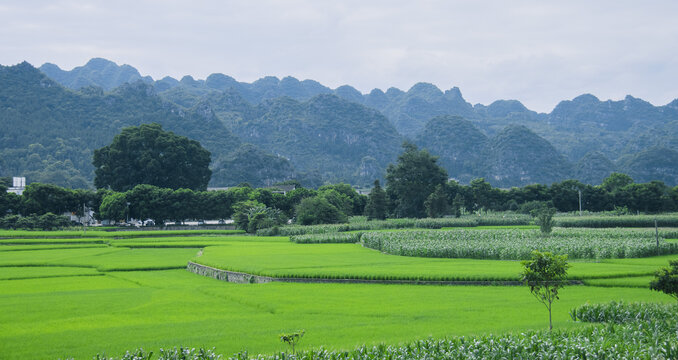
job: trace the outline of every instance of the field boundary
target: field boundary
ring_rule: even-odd
[[[478,280],[468,281],[436,281],[414,280],[379,280],[355,279],[305,278],[275,277],[257,275],[220,269],[189,261],[187,265],[187,271],[203,276],[214,278],[218,280],[234,283],[243,284],[254,284],[276,282],[301,283],[332,283],[355,284],[367,284],[434,285],[447,285],[488,286],[519,286],[525,284],[520,281],[482,281]],[[571,280],[569,285],[583,285],[583,282],[579,280]]]

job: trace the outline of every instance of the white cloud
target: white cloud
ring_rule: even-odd
[[[678,3],[670,1],[578,1],[558,2],[530,1],[324,1],[302,0],[280,1],[147,1],[47,1],[25,0],[4,2],[0,7],[0,63],[7,65],[26,60],[37,66],[45,62],[53,62],[66,69],[84,64],[91,57],[102,57],[137,67],[141,73],[158,78],[168,75],[179,78],[187,73],[201,79],[214,72],[222,72],[242,81],[252,81],[265,75],[288,76],[314,79],[332,87],[349,84],[366,93],[376,87],[385,89],[393,85],[405,90],[420,81],[432,82],[444,90],[457,85],[471,103],[488,103],[501,98],[517,99],[538,111],[550,111],[557,102],[584,93],[592,93],[603,99],[632,94],[660,105],[678,97],[678,48],[672,45],[678,37],[678,26],[675,22]]]

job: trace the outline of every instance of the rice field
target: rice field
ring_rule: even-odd
[[[257,244],[234,243],[222,246],[206,247],[201,255],[193,258],[194,262],[222,269],[266,276],[281,277],[381,280],[462,281],[516,281],[520,279],[521,266],[519,261],[504,260],[451,259],[394,256],[365,248],[358,244],[297,244],[291,243]],[[569,272],[569,278],[574,280],[646,276],[652,275],[657,268],[668,265],[668,260],[678,258],[674,255],[637,259],[607,259],[596,262],[588,261],[574,261]]]
[[[509,336],[546,328],[548,319],[543,307],[524,286],[431,286],[409,285],[281,283],[257,284],[232,284],[196,275],[184,270],[189,260],[227,269],[276,276],[376,279],[444,279],[486,281],[515,280],[519,278],[519,261],[408,257],[385,254],[356,244],[298,244],[285,237],[255,237],[238,234],[188,234],[135,234],[133,238],[96,237],[64,239],[61,231],[52,238],[47,233],[34,236],[3,234],[9,241],[0,244],[0,359],[90,359],[97,353],[120,357],[126,350],[171,348],[177,346],[212,348],[227,357],[238,352],[270,354],[287,350],[278,337],[279,333],[305,329],[306,335],[300,345],[302,351],[321,348],[338,351],[385,344],[395,346],[430,337],[438,339],[453,336]],[[582,329],[583,324],[571,321],[569,311],[585,303],[599,303],[616,300],[670,303],[674,301],[669,296],[641,287],[658,267],[665,266],[676,254],[643,258],[576,261],[570,271],[571,278],[583,280],[586,285],[566,286],[554,308],[554,327],[565,330]],[[473,230],[476,234],[503,230]]]

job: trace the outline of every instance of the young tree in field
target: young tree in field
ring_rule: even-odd
[[[663,268],[656,272],[655,279],[650,282],[650,289],[663,292],[669,295],[678,300],[678,260],[670,260],[669,262],[670,268]]]
[[[425,201],[438,185],[443,184],[447,181],[447,171],[437,164],[437,157],[431,155],[425,150],[420,150],[413,144],[406,142],[403,145],[404,151],[398,158],[397,164],[390,164],[387,169],[386,179],[387,183],[387,191],[394,214],[398,217],[414,217],[421,218],[426,216]]]
[[[381,188],[379,180],[375,180],[373,189],[371,191],[368,198],[364,213],[367,217],[367,220],[371,220],[375,219],[382,220],[386,219],[387,213],[387,201],[386,192]]]
[[[538,208],[531,211],[532,216],[535,218],[535,222],[540,228],[542,235],[546,235],[551,234],[554,223],[553,217],[555,214],[555,209],[544,205]]]
[[[555,300],[559,299],[558,294],[559,290],[566,284],[567,270],[570,266],[567,262],[567,255],[555,255],[549,252],[540,252],[536,250],[532,252],[531,260],[522,261],[523,269],[522,279],[529,287],[532,294],[541,302],[545,305],[549,313],[549,330],[552,330],[552,305]]]
[[[280,334],[280,340],[290,346],[293,356],[295,353],[295,347],[301,339],[304,336],[305,332],[304,330],[299,330],[299,331],[291,333],[286,333]]]

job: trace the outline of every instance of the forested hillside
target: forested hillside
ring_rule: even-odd
[[[247,181],[255,185],[264,185],[295,178],[309,185],[341,181],[367,186],[376,178],[383,179],[385,166],[396,158],[403,140],[409,139],[438,157],[451,177],[466,183],[475,177],[484,177],[495,186],[523,185],[535,182],[549,183],[573,177],[588,183],[598,183],[613,171],[627,172],[639,183],[659,179],[670,185],[678,184],[678,100],[664,106],[656,106],[630,96],[620,101],[601,101],[591,94],[560,102],[549,114],[533,112],[516,100],[498,100],[489,105],[467,103],[458,88],[442,91],[432,84],[420,83],[405,91],[393,88],[362,93],[348,85],[332,89],[312,80],[268,77],[246,84],[224,74],[213,74],[202,80],[186,76],[179,80],[168,77],[155,81],[128,65],[121,66],[104,59],[93,59],[84,66],[65,71],[50,63],[40,68],[51,80],[26,63],[2,69],[0,89],[0,120],[7,129],[0,140],[0,176],[26,175],[32,181],[45,181],[73,187],[87,186],[92,180],[91,151],[106,144],[122,127],[157,121],[166,129],[199,141],[212,152],[213,186],[225,186]]]
[[[27,63],[0,68],[0,116],[3,132],[0,138],[0,172],[4,176],[24,175],[32,182],[47,182],[74,188],[90,186],[93,177],[92,154],[93,150],[108,144],[123,127],[155,122],[160,124],[166,129],[197,140],[212,153],[213,164],[219,165],[227,161],[242,142],[238,137],[233,135],[216,117],[207,103],[200,103],[189,109],[182,109],[163,101],[156,95],[153,87],[142,82],[123,85],[106,94],[99,88],[86,87],[76,92],[64,88]],[[229,177],[217,167],[211,183],[218,185],[226,184]],[[275,178],[289,179],[289,165],[283,175]],[[273,157],[271,162],[277,164],[286,160]],[[257,183],[263,180],[252,176],[250,181]]]

